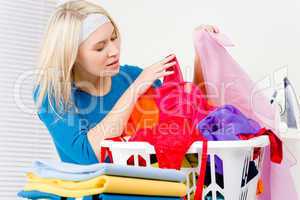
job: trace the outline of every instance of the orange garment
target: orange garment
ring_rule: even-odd
[[[131,136],[135,134],[139,129],[150,128],[152,128],[158,124],[159,118],[159,110],[154,100],[153,95],[155,94],[152,88],[150,88],[147,92],[140,97],[137,102],[130,117],[123,133],[123,136]]]
[[[263,183],[261,177],[258,181],[257,186],[257,193],[256,194],[258,195],[263,193],[264,189]]]
[[[133,109],[132,113],[124,130],[121,136],[120,137],[110,138],[106,140],[121,141],[126,141],[124,138],[127,136],[131,136],[135,134],[139,129],[156,127],[155,126],[158,124],[159,120],[159,110],[155,101],[153,97],[154,93],[153,88],[150,88],[146,93],[141,96],[140,96]],[[101,161],[99,162],[106,162],[113,163],[112,152],[108,149],[110,148],[102,147],[101,150]],[[139,160],[140,166],[146,166],[146,162],[143,158],[139,156]],[[132,165],[133,163],[133,157],[131,157],[128,161],[128,165]]]

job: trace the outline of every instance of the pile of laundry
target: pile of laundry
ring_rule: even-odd
[[[228,38],[222,34],[208,33],[204,31],[195,32],[194,41],[197,54],[201,57],[202,72],[205,83],[206,92],[198,85],[184,81],[180,67],[176,57],[169,62],[177,62],[174,67],[167,69],[175,72],[165,77],[161,86],[157,88],[151,88],[139,98],[130,117],[126,128],[122,136],[118,138],[108,138],[115,141],[147,142],[154,146],[156,153],[156,159],[160,168],[180,169],[183,162],[192,165],[196,158],[187,159],[186,154],[191,145],[197,141],[203,141],[201,160],[208,160],[207,149],[207,141],[245,140],[264,135],[269,136],[270,141],[271,155],[265,154],[265,166],[262,174],[264,180],[260,179],[259,184],[264,183],[265,194],[270,194],[270,179],[266,178],[270,172],[265,170],[271,165],[271,161],[277,164],[281,164],[283,159],[283,146],[281,141],[272,130],[275,121],[273,109],[268,100],[262,93],[255,93],[255,84],[229,54],[225,48],[227,46],[232,46]],[[202,161],[199,170],[199,174],[196,186],[195,199],[202,199],[202,190],[207,186],[208,171],[206,166],[211,163]],[[113,162],[112,154],[108,148],[101,148],[102,162]],[[251,175],[249,180],[258,174],[257,166],[252,162],[249,169]],[[145,160],[139,158],[140,165],[146,166]],[[216,162],[217,169],[221,169],[221,163]],[[131,165],[134,161],[129,159],[127,164]],[[258,194],[262,193],[262,186],[258,192]],[[281,170],[288,172],[288,168]],[[221,177],[223,172],[219,171]]]
[[[79,165],[53,161],[34,161],[32,172],[27,173],[27,182],[23,190],[18,193],[19,197],[30,199],[47,199],[58,200],[62,199],[71,200],[79,199],[88,200],[98,199],[103,200],[120,200],[125,199],[148,200],[178,200],[186,195],[186,186],[182,183],[185,179],[185,175],[178,170],[168,169],[150,168],[130,166],[124,166],[106,163],[102,163],[89,165]]]

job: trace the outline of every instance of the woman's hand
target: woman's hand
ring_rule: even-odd
[[[220,32],[218,28],[216,26],[210,25],[201,25],[197,27],[196,26],[195,31],[202,30],[209,32],[215,33],[219,33]]]
[[[171,55],[156,63],[144,69],[135,81],[134,80],[133,87],[135,87],[136,88],[138,92],[137,93],[138,97],[145,93],[151,86],[154,82],[156,80],[165,76],[167,76],[174,73],[174,71],[167,71],[165,70],[175,65],[177,63],[175,62],[169,62],[176,57],[175,56],[173,53],[172,55]]]

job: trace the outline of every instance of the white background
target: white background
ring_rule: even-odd
[[[192,39],[193,29],[201,24],[210,24],[218,26],[222,32],[228,35],[236,46],[230,50],[235,59],[240,63],[256,82],[266,77],[275,77],[275,82],[278,84],[286,73],[300,95],[300,78],[298,78],[300,63],[299,52],[300,54],[300,0],[294,0],[276,1],[266,0],[262,1],[258,0],[245,1],[231,0],[222,1],[212,0],[200,0],[178,1],[165,0],[161,1],[157,0],[131,0],[127,1],[113,0],[99,0],[100,3],[109,11],[120,27],[123,39],[122,54],[122,63],[136,64],[142,67],[145,67],[159,60],[170,53],[176,53],[187,80],[192,80],[193,70],[190,66],[193,66],[194,53]]]

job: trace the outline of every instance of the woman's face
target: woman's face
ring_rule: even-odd
[[[84,41],[80,45],[76,62],[75,69],[82,75],[86,76],[101,77],[112,76],[118,73],[120,65],[119,63],[120,53],[120,39],[117,35],[115,28],[111,22],[107,22],[98,28]]]

